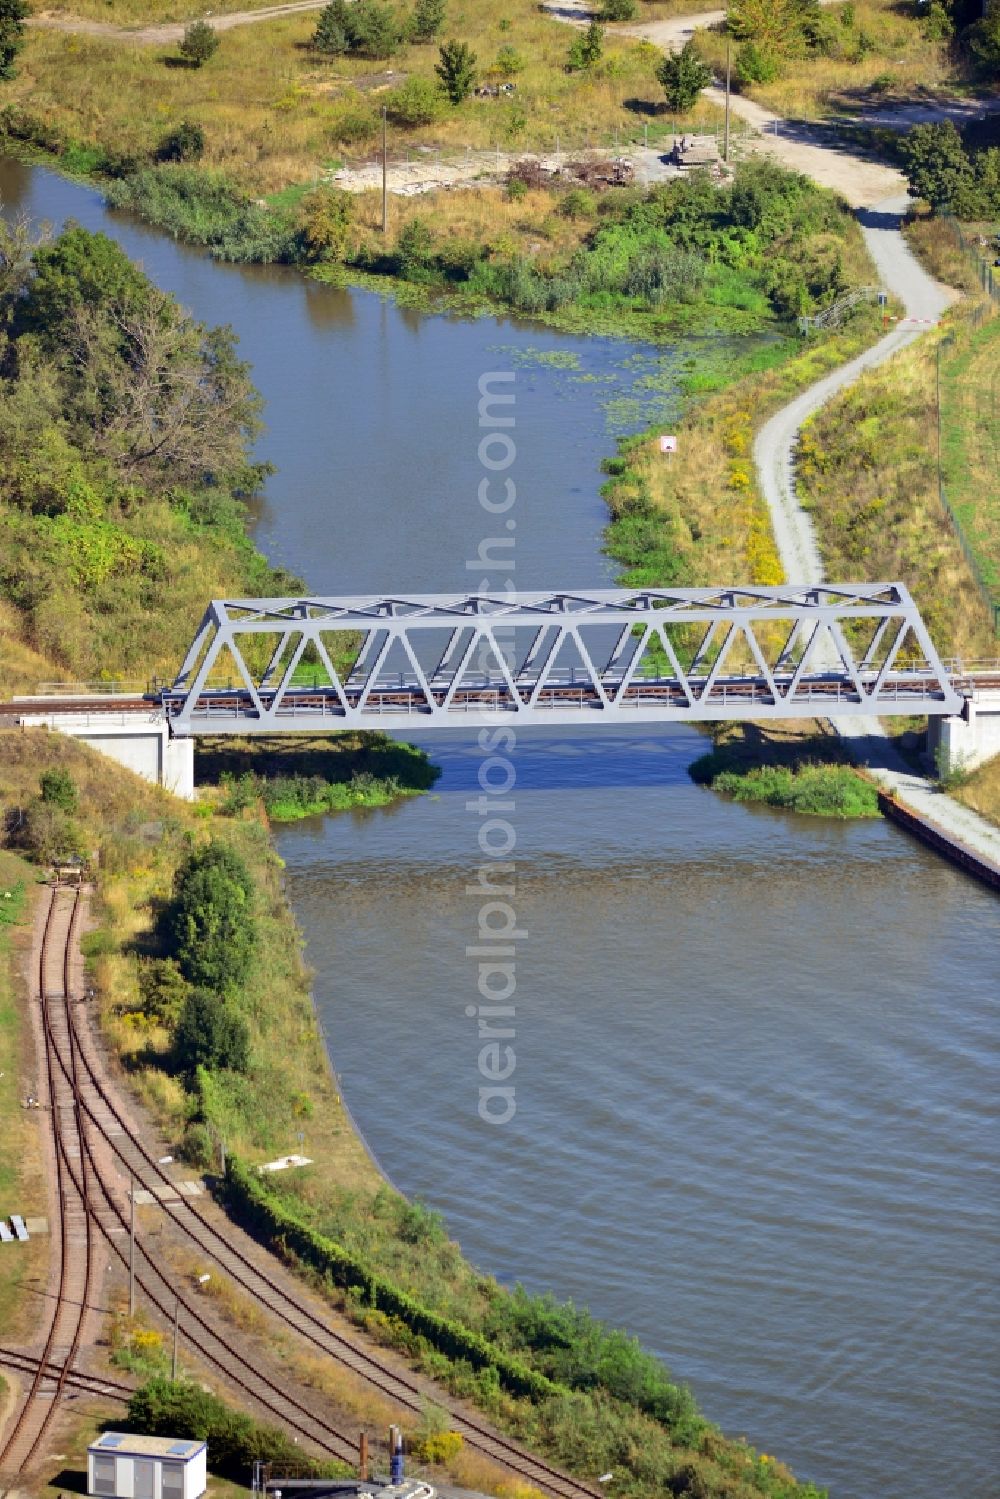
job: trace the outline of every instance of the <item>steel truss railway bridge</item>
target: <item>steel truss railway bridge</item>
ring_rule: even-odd
[[[317,733],[374,728],[401,733],[502,724],[588,727],[692,721],[928,715],[931,745],[950,764],[973,765],[1000,751],[1000,661],[981,673],[942,662],[906,586],[898,583],[541,592],[424,594],[226,599],[210,603],[174,683],[147,691],[104,693],[64,685],[48,696],[0,703],[0,720],[47,726],[75,735],[150,779],[190,798],[194,793],[195,736]]]
[[[957,714],[964,704],[905,586],[885,584],[633,590],[605,589],[578,592],[270,598],[215,601],[209,606],[174,684],[160,695],[173,735],[315,732],[340,728],[444,728],[480,719],[551,725],[908,714]]]

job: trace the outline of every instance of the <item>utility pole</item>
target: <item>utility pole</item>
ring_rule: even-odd
[[[135,1312],[135,1175],[130,1175],[130,1231],[129,1254],[129,1319],[134,1318]]]
[[[383,105],[382,110],[382,233],[386,236],[388,229],[387,184],[387,107]]]
[[[725,163],[729,164],[730,154],[730,106],[731,84],[731,39],[727,29],[726,46],[726,77],[725,100],[725,118],[723,158]]]

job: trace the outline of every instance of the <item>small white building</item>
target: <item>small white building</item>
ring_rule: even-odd
[[[88,1448],[88,1494],[103,1499],[200,1499],[207,1486],[207,1449],[205,1441],[150,1436],[139,1434],[106,1432]]]

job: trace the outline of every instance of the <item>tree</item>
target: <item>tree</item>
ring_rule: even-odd
[[[928,202],[936,211],[951,209],[973,179],[972,167],[963,145],[961,136],[951,120],[917,125],[904,136],[900,144],[911,194]]]
[[[191,854],[175,875],[173,900],[164,917],[164,931],[181,971],[189,983],[223,995],[239,987],[249,976],[257,940],[252,911],[253,883],[244,861],[228,846],[215,841]]]
[[[440,32],[444,22],[446,11],[446,0],[417,0],[411,20],[409,31],[410,39],[416,42],[429,42],[435,39]]]
[[[664,91],[667,103],[672,112],[680,114],[686,113],[694,106],[702,90],[711,80],[711,71],[701,58],[691,38],[677,54],[666,53],[656,70],[656,76]]]
[[[596,65],[603,55],[604,29],[595,18],[585,30],[576,32],[570,45],[567,61],[567,68],[571,71],[579,71],[588,69]]]
[[[43,772],[40,778],[41,799],[46,804],[57,807],[67,814],[72,814],[78,810],[78,795],[75,783],[70,773],[63,769],[57,768]]]
[[[1000,0],[989,0],[980,19],[973,24],[963,33],[962,44],[969,53],[986,81],[995,83],[1000,76]]]
[[[223,1068],[238,1072],[246,1072],[250,1057],[249,1033],[246,1020],[224,999],[207,988],[194,988],[187,994],[174,1036],[173,1055],[175,1063],[183,1072],[194,1073],[199,1066],[212,1070]]]
[[[137,311],[146,304],[153,290],[147,279],[113,240],[101,233],[92,233],[78,225],[71,225],[50,244],[38,247],[33,254],[33,275],[25,298],[18,312],[18,329],[39,334],[48,348],[57,347],[68,322],[81,310],[98,310],[111,306],[130,313]]]
[[[213,56],[219,47],[220,39],[213,27],[206,22],[198,20],[188,26],[179,45],[179,52],[192,67],[199,68]]]
[[[354,0],[349,11],[351,25],[349,32],[350,50],[359,52],[374,59],[385,59],[390,57],[401,47],[404,37],[404,29],[398,14],[391,5],[379,3],[379,0]]]
[[[466,43],[451,39],[439,48],[439,61],[434,68],[452,104],[458,106],[470,94],[475,81],[476,55]]]
[[[349,22],[345,0],[332,0],[321,12],[310,43],[312,49],[323,55],[332,56],[342,55],[349,50],[350,40]]]
[[[25,33],[24,21],[30,12],[26,0],[0,0],[0,80],[9,80],[15,76],[15,60],[24,43]]]

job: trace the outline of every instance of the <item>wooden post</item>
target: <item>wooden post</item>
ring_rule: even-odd
[[[725,163],[729,164],[730,152],[730,106],[731,84],[731,39],[727,31],[726,48],[726,74],[725,107],[724,146],[723,158]]]
[[[382,229],[383,235],[387,234],[388,226],[387,195],[387,107],[383,105],[382,110]]]
[[[179,1299],[175,1297],[175,1302],[173,1326],[173,1342],[172,1349],[171,1378],[174,1383],[177,1379],[178,1353],[178,1331],[179,1309]]]
[[[366,1432],[361,1432],[359,1439],[359,1479],[366,1482],[368,1478],[368,1438]]]

